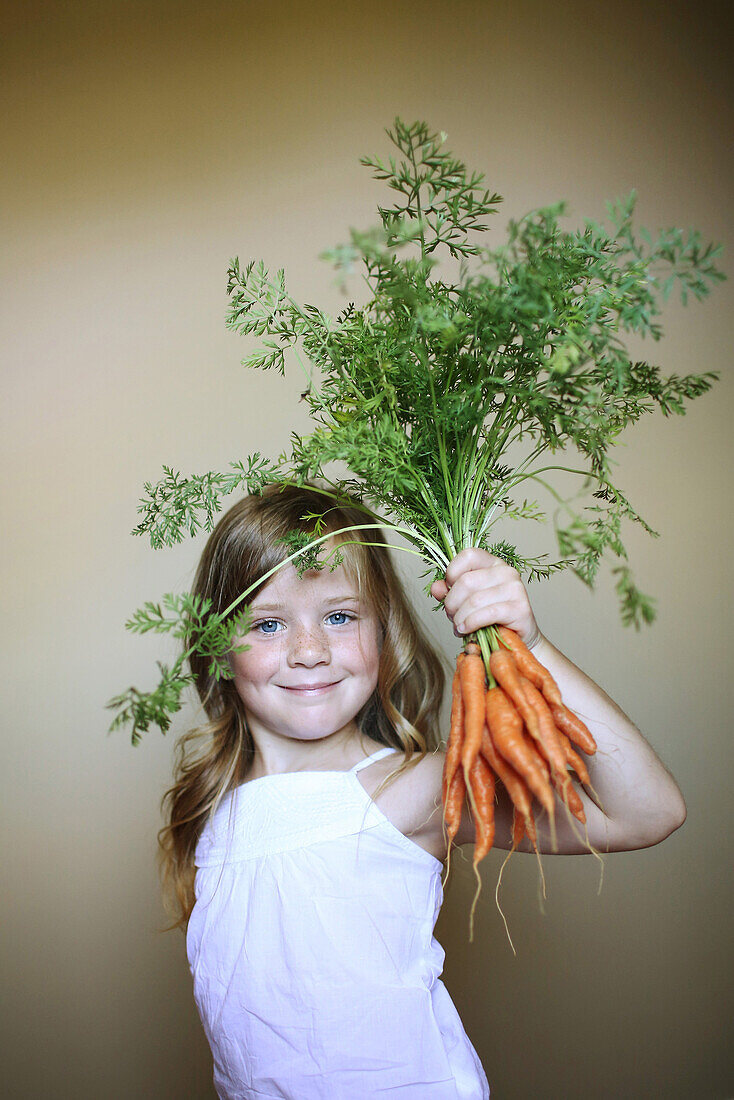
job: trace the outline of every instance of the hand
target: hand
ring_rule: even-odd
[[[449,563],[444,580],[434,581],[430,590],[434,598],[443,602],[447,615],[452,622],[457,636],[470,634],[482,627],[497,625],[506,625],[518,634],[528,648],[533,648],[542,637],[534,616],[525,587],[518,572],[500,559],[486,551],[476,548],[464,549]]]

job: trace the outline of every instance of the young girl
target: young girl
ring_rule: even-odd
[[[340,535],[342,564],[299,574],[289,563],[251,597],[250,649],[231,655],[234,679],[216,681],[201,657],[191,661],[209,725],[183,738],[176,785],[166,794],[169,824],[161,833],[165,872],[177,893],[197,1005],[213,1055],[215,1089],[226,1100],[483,1100],[490,1095],[486,1076],[440,976],[445,953],[432,935],[442,899],[441,873],[447,856],[441,805],[443,759],[438,717],[445,677],[440,660],[418,626],[378,532]],[[602,810],[582,793],[591,845],[604,852],[642,848],[660,842],[686,819],[683,798],[673,778],[618,706],[540,633],[519,574],[484,550],[462,550],[432,589],[460,637],[490,624],[507,624],[519,634],[556,679],[569,707],[582,713],[599,746],[588,767]],[[310,530],[304,516],[325,511],[325,497],[311,490],[271,487],[260,496],[246,498],[223,516],[205,548],[194,588],[220,611],[289,552],[281,541],[290,529]],[[512,806],[499,794],[495,846],[510,849]],[[326,515],[329,532],[365,521],[362,510],[338,506]],[[577,854],[585,850],[561,815],[557,818],[557,852]],[[455,843],[473,844],[474,826],[467,807]],[[537,825],[541,851],[553,851],[542,816]]]

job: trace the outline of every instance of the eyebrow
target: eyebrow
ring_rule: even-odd
[[[266,603],[262,604],[255,600],[250,606],[251,612],[261,613],[273,611],[282,611],[287,609],[287,605],[280,603]],[[359,603],[361,598],[357,595],[351,594],[345,594],[326,598],[323,603],[341,603],[350,602]]]

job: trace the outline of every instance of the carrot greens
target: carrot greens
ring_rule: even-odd
[[[257,342],[242,362],[247,367],[284,372],[295,357],[306,374],[305,400],[314,425],[311,434],[293,436],[290,452],[270,458],[257,453],[224,471],[184,477],[167,466],[157,484],[146,484],[135,534],[145,534],[156,548],[212,528],[224,498],[235,491],[259,492],[267,482],[318,483],[328,501],[348,495],[365,505],[367,526],[374,510],[418,552],[433,577],[462,547],[481,546],[503,558],[531,582],[567,568],[592,587],[604,559],[612,567],[623,623],[637,627],[654,619],[654,603],[634,582],[623,540],[623,520],[654,534],[616,481],[610,453],[623,431],[648,413],[680,414],[716,380],[714,372],[665,376],[658,366],[634,359],[627,346],[630,337],[661,340],[661,305],[677,288],[682,302],[703,298],[723,275],[714,264],[722,247],[704,243],[696,230],[666,229],[656,236],[634,227],[635,193],[608,204],[606,222],[587,220],[581,229],[562,228],[563,202],[509,221],[505,243],[493,249],[478,243],[502,198],[483,186],[484,179],[443,148],[447,135],[397,119],[387,134],[398,155],[360,158],[395,200],[378,208],[379,226],[349,233],[349,240],[323,253],[343,284],[359,267],[370,296],[362,307],[350,300],[336,317],[290,296],[282,269],[271,275],[263,261],[232,262],[228,274],[228,327]],[[199,625],[206,609],[167,597],[176,625],[149,604],[128,623],[129,629],[177,632],[225,674],[226,624],[217,620],[210,631]],[[110,703],[118,712],[112,726],[132,725],[133,740],[152,723],[165,731],[187,681],[184,653],[149,696],[132,689]],[[543,520],[550,512],[560,557],[527,557],[506,538],[509,519]],[[313,566],[323,539],[314,516],[314,539],[294,535],[288,559]],[[579,482],[572,495],[563,489],[570,475]],[[493,644],[479,638],[486,664]],[[457,270],[450,280],[445,269],[452,261]]]

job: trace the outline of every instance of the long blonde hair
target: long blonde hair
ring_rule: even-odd
[[[343,554],[345,567],[354,573],[361,596],[374,607],[383,633],[377,689],[356,718],[359,731],[378,743],[404,750],[403,762],[390,779],[440,744],[439,715],[445,679],[442,661],[413,615],[381,531],[375,529],[334,536]],[[189,662],[208,723],[182,735],[176,746],[175,782],[162,799],[166,824],[159,833],[161,874],[166,896],[176,918],[172,927],[185,927],[194,904],[195,849],[203,828],[225,794],[245,780],[253,761],[254,747],[242,703],[232,681],[212,676],[207,658],[195,653]],[[256,496],[248,496],[229,509],[219,521],[204,548],[192,592],[212,600],[212,611],[223,612],[241,593],[289,555],[283,540],[289,531],[313,532],[313,514],[325,515],[323,534],[356,525],[380,522],[361,507],[349,502],[337,505],[316,488],[272,485]]]

